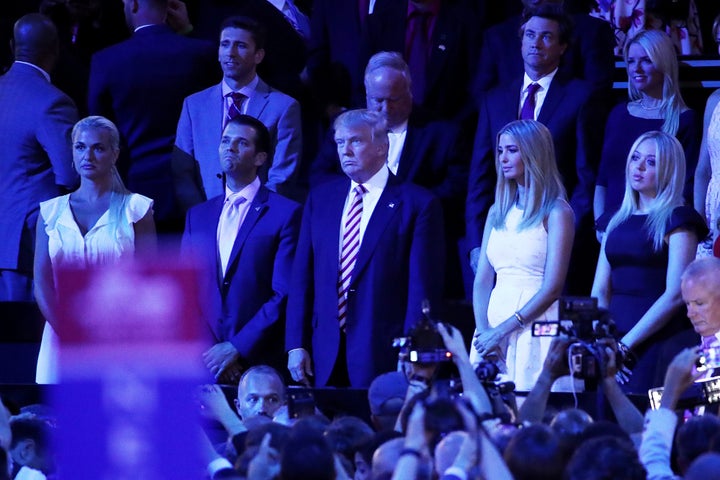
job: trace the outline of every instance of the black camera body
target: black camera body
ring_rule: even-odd
[[[407,336],[395,338],[392,345],[395,348],[399,348],[399,358],[412,363],[425,364],[434,364],[452,361],[452,355],[447,349],[434,321],[429,318],[427,311],[423,316],[408,333]]]
[[[607,310],[598,307],[597,298],[591,297],[562,297],[559,301],[559,322],[533,322],[533,336],[556,336],[562,333],[569,336],[572,341],[569,352],[571,374],[576,378],[585,380],[585,390],[594,390],[602,376],[600,367],[604,354],[605,344],[598,341],[610,339],[616,341],[616,329],[615,324],[610,314]],[[630,368],[632,362],[618,349],[616,359],[618,365],[624,364]]]

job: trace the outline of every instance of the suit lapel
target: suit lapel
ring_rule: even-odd
[[[547,126],[552,118],[555,111],[561,104],[565,95],[565,89],[561,79],[558,78],[558,74],[556,74],[551,83],[538,116],[537,120]]]
[[[332,189],[327,196],[318,197],[322,203],[317,206],[317,213],[319,218],[323,219],[323,225],[327,226],[326,230],[322,232],[318,241],[319,248],[318,251],[323,252],[324,258],[328,259],[327,267],[331,275],[337,276],[339,271],[339,265],[340,245],[342,217],[345,203],[350,187],[350,180],[346,177],[343,181],[339,181],[334,184]]]
[[[246,114],[259,119],[269,102],[269,98],[271,89],[265,82],[258,78],[258,83],[253,94],[248,98],[248,105],[246,110]]]
[[[246,240],[258,221],[267,209],[268,190],[261,186],[251,204],[248,210],[247,214],[238,231],[228,262],[227,270],[225,276],[226,278],[232,275],[237,267],[237,263],[238,257]]]
[[[361,243],[356,262],[352,275],[351,284],[354,284],[368,263],[380,240],[383,233],[393,217],[398,213],[401,207],[400,188],[399,189],[400,180],[390,173],[387,184],[381,195],[369,221]]]

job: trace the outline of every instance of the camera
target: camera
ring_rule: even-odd
[[[598,307],[596,297],[562,297],[559,301],[559,321],[550,321],[534,322],[532,326],[532,336],[556,336],[564,334],[570,337],[573,341],[568,351],[571,373],[574,377],[585,380],[585,390],[595,390],[601,378],[600,366],[603,360],[605,344],[598,341],[610,339],[616,341],[616,329],[614,321],[607,310]],[[631,358],[618,349],[616,356],[616,363],[631,368],[636,364]]]
[[[712,370],[720,368],[720,346],[713,346],[701,350],[699,353],[699,358],[696,364],[696,371],[701,372],[708,370]]]
[[[413,363],[426,364],[434,364],[452,361],[452,355],[446,348],[442,337],[437,329],[436,322],[430,318],[430,306],[426,299],[422,306],[423,316],[408,333],[406,337],[399,337],[394,339],[392,345],[395,348],[399,348],[399,359]]]

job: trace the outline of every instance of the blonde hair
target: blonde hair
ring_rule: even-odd
[[[524,168],[525,206],[519,228],[528,228],[542,222],[549,214],[558,198],[566,199],[566,193],[557,167],[553,140],[549,130],[542,123],[532,120],[517,120],[506,125],[498,132],[495,146],[499,145],[501,135],[508,135],[512,137],[519,150]],[[496,228],[504,228],[506,217],[516,200],[518,193],[517,181],[506,178],[501,167],[500,156],[496,150],[495,162],[497,175],[495,202],[492,212],[492,225]]]
[[[109,219],[111,226],[113,239],[120,233],[129,236],[134,233],[133,227],[129,222],[125,221],[125,215],[126,205],[129,200],[131,193],[126,187],[115,165],[111,169],[112,179],[110,201],[108,211]],[[119,154],[120,148],[120,135],[119,131],[114,123],[108,119],[102,116],[88,116],[78,121],[74,126],[71,133],[73,144],[80,132],[91,130],[104,130],[108,135],[110,147],[115,154]]]
[[[653,141],[656,147],[656,195],[655,200],[650,206],[645,224],[649,236],[653,241],[654,251],[662,250],[666,233],[667,223],[673,212],[674,208],[684,204],[683,193],[686,166],[683,148],[679,141],[673,136],[661,131],[650,131],[639,136],[635,141],[627,157],[625,172],[625,193],[621,206],[608,223],[606,233],[608,233],[631,216],[636,213],[639,208],[639,193],[632,188],[630,181],[629,168],[635,152],[641,143],[645,141]]]
[[[642,47],[654,65],[663,75],[662,99],[660,112],[664,120],[662,131],[675,136],[679,128],[680,114],[686,106],[681,94],[679,82],[677,54],[670,38],[663,32],[656,30],[641,30],[624,47],[624,59],[627,65],[630,47],[635,43]],[[631,100],[642,100],[642,94],[632,82],[628,81],[628,92]]]

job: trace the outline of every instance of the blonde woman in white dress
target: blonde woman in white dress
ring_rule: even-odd
[[[57,367],[58,339],[56,333],[58,304],[62,299],[57,299],[55,276],[57,269],[64,266],[85,267],[115,264],[122,259],[134,256],[136,251],[154,252],[156,239],[151,199],[128,191],[121,180],[115,165],[119,154],[119,134],[115,125],[104,117],[92,116],[80,120],[74,127],[72,133],[73,164],[81,179],[80,187],[72,193],[42,202],[38,219],[34,271],[34,290],[38,305],[46,321],[38,361],[36,379],[37,383],[54,383],[58,382]]]
[[[553,140],[547,128],[539,122],[528,120],[510,122],[498,132],[496,161],[497,177],[495,200],[486,222],[473,292],[473,304],[476,326],[471,357],[475,362],[494,353],[505,367],[503,379],[515,382],[517,391],[529,391],[537,380],[550,344],[550,337],[531,337],[531,324],[536,320],[558,320],[558,299],[564,287],[574,236],[574,214],[567,201],[556,163]]]

